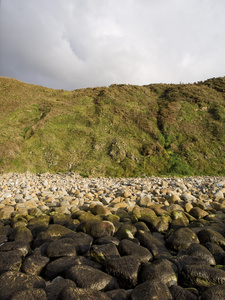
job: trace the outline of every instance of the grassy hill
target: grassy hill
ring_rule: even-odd
[[[152,84],[145,86],[123,85],[112,85],[108,87],[89,88],[72,91],[56,90],[28,84],[12,79],[0,77],[0,172],[24,172],[28,170],[35,173],[44,172],[58,172],[73,171],[88,176],[120,176],[161,175],[171,174],[182,175],[220,175],[225,174],[225,77],[211,79],[193,84]]]

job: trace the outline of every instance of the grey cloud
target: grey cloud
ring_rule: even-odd
[[[117,0],[63,0],[32,0],[1,0],[0,5],[0,76],[13,77],[23,81],[55,88],[62,88],[70,90],[78,88],[108,85],[115,83],[146,84],[154,82],[191,82],[224,75],[225,67],[224,51],[225,47],[225,21],[224,17],[225,9],[225,0],[125,0],[121,1]]]

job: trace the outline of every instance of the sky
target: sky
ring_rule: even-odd
[[[108,86],[112,84],[130,84],[143,85],[153,83],[191,83],[225,75],[225,0],[219,0],[56,0],[0,0],[0,76],[14,78],[26,82],[56,89],[72,90],[82,88],[102,86]]]

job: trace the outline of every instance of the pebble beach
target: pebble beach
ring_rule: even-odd
[[[0,299],[144,299],[180,299],[225,299],[225,177],[213,176],[185,177],[181,178],[174,177],[114,178],[84,178],[75,173],[55,174],[33,174],[28,172],[23,174],[11,173],[0,175]]]

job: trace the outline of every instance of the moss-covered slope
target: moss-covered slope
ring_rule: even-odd
[[[99,176],[129,176],[174,174],[178,175],[217,174],[225,174],[225,77],[210,79],[206,81],[193,84],[151,84],[147,86],[119,85],[112,85],[108,87],[88,88],[69,92],[64,90],[56,90],[28,84],[12,79],[0,77],[0,172],[24,172],[28,170],[35,172],[56,172],[73,171],[86,175]]]

